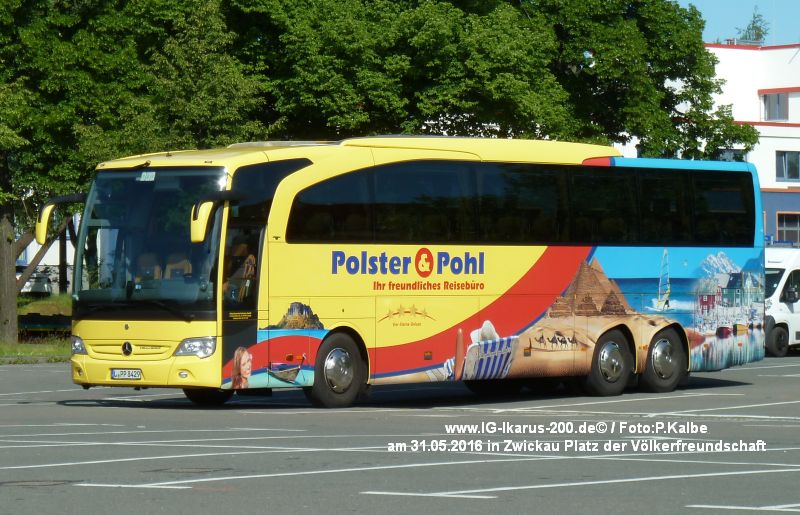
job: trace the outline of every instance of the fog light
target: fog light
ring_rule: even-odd
[[[186,379],[189,377],[189,373],[185,371],[180,371],[178,374],[178,376],[182,379]]]

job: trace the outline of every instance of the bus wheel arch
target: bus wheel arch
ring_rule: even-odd
[[[347,407],[354,403],[358,397],[365,392],[368,375],[368,357],[363,341],[356,332],[348,328],[342,328],[330,332],[321,343],[317,353],[314,369],[314,385],[303,389],[306,396],[316,407],[330,408]]]
[[[588,394],[598,396],[609,396],[620,395],[627,385],[633,368],[632,340],[630,332],[624,325],[609,329],[598,338],[593,352],[591,368],[588,375],[583,378],[583,386]]]
[[[653,337],[649,345],[645,365],[639,380],[639,384],[642,390],[658,393],[669,392],[674,390],[688,372],[688,342],[683,333],[674,324],[660,330]]]

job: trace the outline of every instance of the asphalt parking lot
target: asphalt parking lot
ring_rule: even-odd
[[[474,396],[461,385],[413,385],[373,388],[370,399],[346,410],[313,410],[299,391],[280,392],[271,397],[236,397],[222,409],[194,408],[178,390],[83,389],[70,383],[68,364],[0,366],[0,513],[423,513],[629,513],[800,512],[800,436],[800,354],[714,373],[693,375],[687,387],[668,394],[646,394],[632,390],[617,398],[591,398],[564,391],[488,399]]]

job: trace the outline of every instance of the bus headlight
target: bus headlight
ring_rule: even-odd
[[[73,355],[84,354],[88,354],[83,340],[79,336],[72,335],[71,340],[71,352]]]
[[[767,310],[771,309],[772,305],[772,300],[773,299],[769,298],[765,301],[765,309]]]
[[[215,352],[216,346],[216,337],[195,337],[193,338],[188,338],[182,341],[174,353],[175,356],[187,356],[192,355],[201,358],[206,358],[210,356]]]

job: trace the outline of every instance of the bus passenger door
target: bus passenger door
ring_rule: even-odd
[[[258,227],[236,225],[234,217],[229,217],[229,226],[227,232],[223,259],[222,298],[222,339],[224,373],[223,384],[230,378],[230,387],[236,389],[260,387],[252,376],[252,372],[264,366],[266,359],[256,346],[258,325],[258,302],[260,253],[263,231]]]

